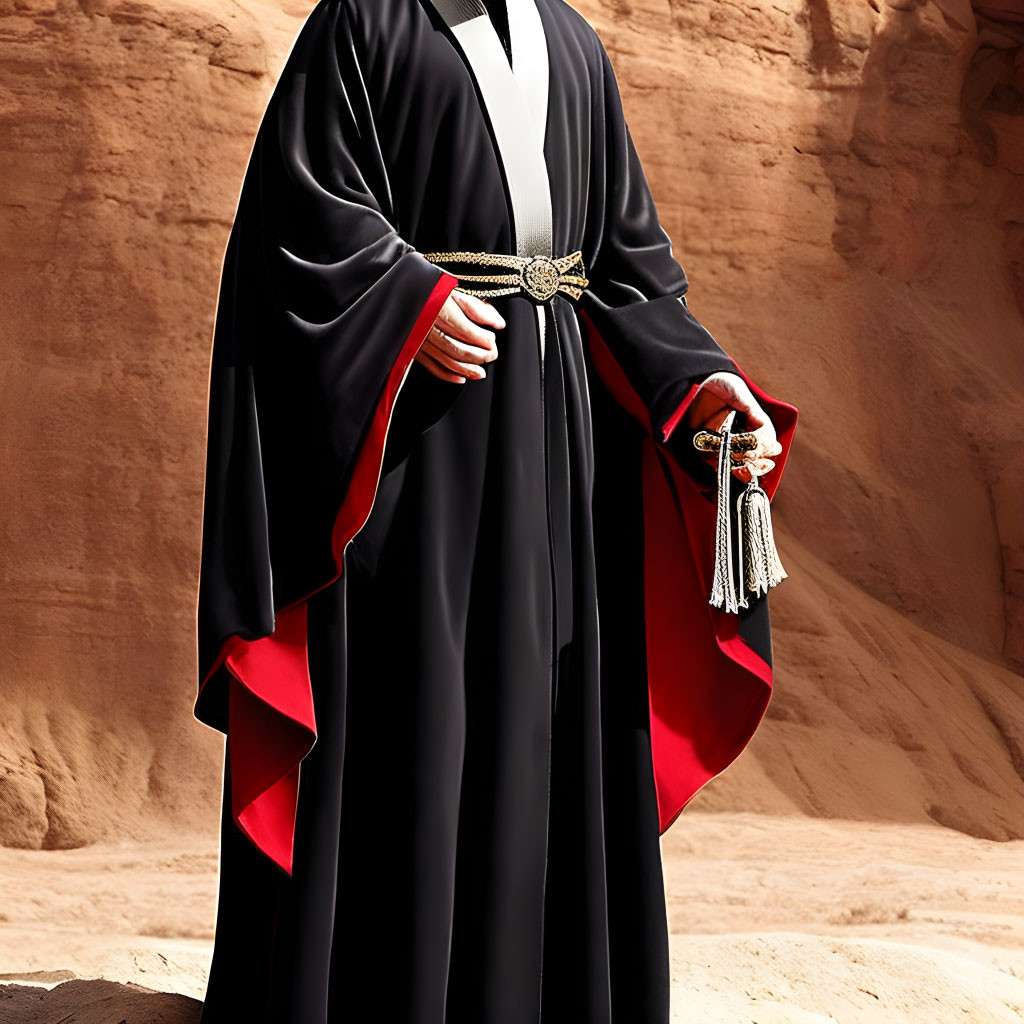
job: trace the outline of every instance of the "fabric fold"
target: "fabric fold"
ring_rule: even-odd
[[[740,615],[728,614],[707,603],[713,560],[716,506],[703,479],[679,454],[687,431],[678,427],[700,386],[695,380],[658,434],[652,429],[651,413],[591,319],[584,314],[587,342],[597,374],[622,409],[644,427],[640,447],[644,541],[643,583],[651,746],[661,833],[665,831],[704,785],[727,768],[748,744],[763,718],[771,696],[773,680],[767,594],[751,599],[751,607]],[[797,418],[797,407],[769,395],[733,363],[774,424],[783,452],[774,457],[775,467],[760,479],[769,496],[775,494],[791,449]]]
[[[306,600],[341,575],[345,547],[367,519],[376,494],[392,412],[412,360],[457,279],[425,260],[389,221],[391,189],[380,153],[367,145],[374,125],[360,66],[349,58],[355,42],[344,5],[321,3],[305,21],[263,117],[249,160],[222,266],[209,385],[209,423],[198,617],[198,690],[194,713],[200,721],[231,736],[232,813],[241,830],[286,873],[291,871],[299,763],[317,740],[306,647]]]
[[[596,374],[620,408],[641,428],[630,457],[641,464],[638,502],[642,505],[644,625],[652,759],[662,833],[705,783],[728,767],[752,737],[766,710],[772,689],[771,632],[766,594],[753,601],[739,616],[719,611],[707,602],[713,570],[716,474],[695,449],[681,423],[703,380],[713,372],[730,371],[745,380],[775,426],[783,450],[762,482],[769,497],[775,493],[791,449],[797,408],[767,394],[751,380],[688,307],[689,280],[662,225],[623,112],[620,91],[607,53],[597,40],[601,102],[594,105],[606,128],[604,150],[596,153],[591,179],[605,203],[589,268],[590,283],[580,302],[580,317]],[[735,502],[737,479],[730,477]]]
[[[369,516],[379,480],[389,425],[398,393],[415,353],[457,279],[444,273],[431,291],[388,376],[371,417],[329,539],[335,564],[329,576],[316,582],[299,599],[276,611],[268,634],[249,640],[236,633],[227,637],[209,669],[203,675],[195,707],[197,719],[231,736],[232,811],[235,821],[252,842],[285,871],[291,873],[300,763],[316,741],[316,724],[308,662],[306,605],[310,596],[340,578],[345,547]],[[225,685],[229,688],[227,718],[223,715]]]

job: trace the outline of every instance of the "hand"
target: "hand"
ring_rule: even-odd
[[[783,449],[777,438],[774,426],[741,376],[724,370],[713,374],[704,380],[687,409],[686,424],[694,431],[702,429],[718,431],[732,409],[746,414],[746,429],[753,432],[759,442],[752,452],[738,453],[747,464],[733,468],[732,472],[742,481],[749,482],[753,475],[762,475],[775,468],[775,463],[769,456],[780,455]],[[706,453],[708,459],[717,463],[718,453]]]
[[[484,324],[499,329],[505,327],[505,321],[491,304],[455,289],[448,296],[425,339],[414,358],[435,376],[446,381],[463,384],[469,379],[485,379],[486,373],[482,364],[492,361],[498,357],[495,333],[478,325]]]

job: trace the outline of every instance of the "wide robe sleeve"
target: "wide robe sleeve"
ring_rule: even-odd
[[[306,601],[341,575],[345,546],[366,520],[375,497],[393,406],[414,356],[457,279],[424,260],[392,228],[389,191],[344,4],[322,0],[305,20],[259,126],[223,259],[209,383],[209,415],[198,612],[198,720],[228,735],[233,819],[252,842],[287,873],[291,873],[300,762],[317,738],[307,656]]]
[[[731,371],[744,379],[774,424],[782,450],[772,471],[759,479],[769,497],[775,494],[789,455],[797,418],[797,407],[766,394],[723,349],[687,306],[688,279],[662,226],[624,116],[618,86],[607,54],[595,35],[600,70],[596,76],[592,137],[598,141],[591,170],[593,222],[588,230],[592,253],[580,311],[592,365],[617,404],[643,428],[639,447],[643,533],[643,592],[651,748],[662,833],[707,781],[721,773],[746,746],[762,719],[772,692],[772,649],[767,594],[750,600],[750,607],[737,614],[723,612],[708,603],[713,573],[716,511],[716,471],[694,448],[683,418],[702,381],[714,371]],[[730,477],[733,507],[743,483]],[[732,429],[744,430],[741,416]]]

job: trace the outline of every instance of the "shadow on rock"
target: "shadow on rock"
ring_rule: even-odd
[[[78,1024],[196,1024],[200,1017],[201,1002],[179,994],[159,992],[132,984],[122,984],[104,980],[79,980],[62,982],[49,990],[42,987],[0,983],[0,1024]]]

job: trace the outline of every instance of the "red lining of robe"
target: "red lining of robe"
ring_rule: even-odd
[[[403,377],[447,297],[458,283],[457,277],[442,271],[387,377],[332,530],[331,541],[336,573],[321,586],[276,612],[273,634],[248,642],[236,634],[228,638],[200,686],[199,693],[223,662],[230,672],[228,727],[230,742],[231,803],[233,819],[247,837],[289,875],[292,871],[300,762],[315,744],[317,733],[308,661],[306,601],[315,593],[335,582],[341,576],[344,548],[366,520],[375,498],[392,410]]]
[[[738,635],[738,617],[710,605],[716,514],[716,505],[677,462],[667,447],[662,448],[675,490],[674,495],[660,458],[646,409],[595,326],[584,311],[582,317],[596,371],[617,402],[649,431],[641,443],[644,540],[644,588],[648,684],[652,755],[661,834],[705,784],[728,767],[749,742],[765,714],[772,692],[772,667]],[[791,447],[798,409],[766,394],[737,366],[737,370],[771,419],[783,451],[773,458],[776,466],[759,480],[770,499],[775,492]],[[662,441],[667,443],[701,386],[695,383],[662,428]]]

